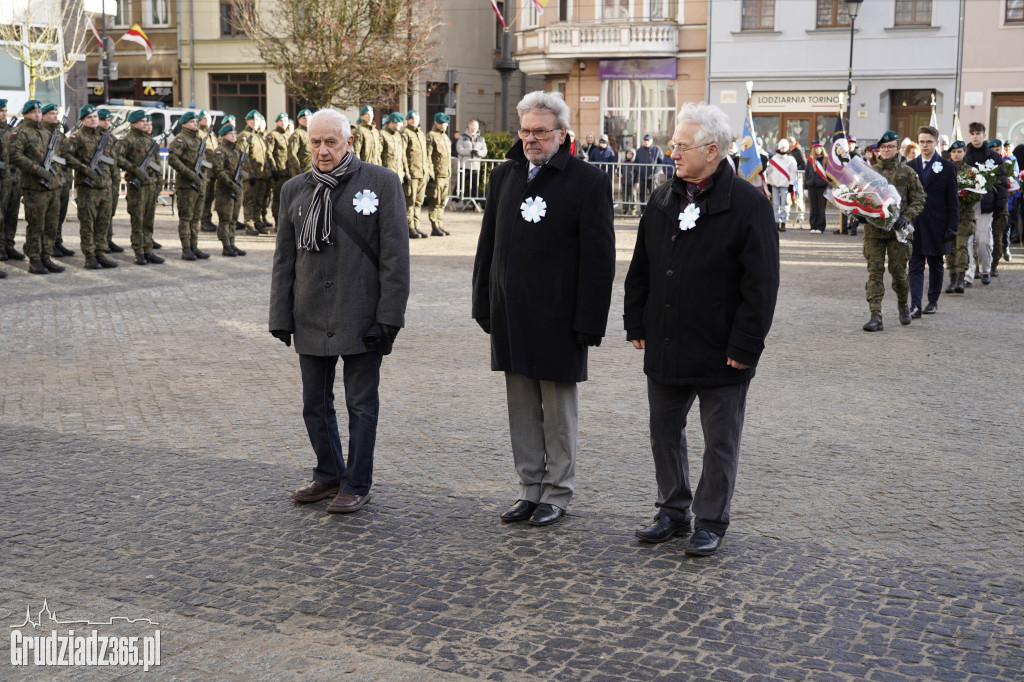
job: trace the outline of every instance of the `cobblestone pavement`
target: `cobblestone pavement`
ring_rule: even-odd
[[[412,241],[413,290],[407,323],[383,369],[381,422],[373,499],[360,515],[328,516],[324,504],[294,505],[286,493],[306,481],[312,460],[301,419],[296,356],[264,331],[273,240],[239,238],[249,257],[188,263],[175,259],[175,224],[164,214],[157,225],[168,264],[140,268],[121,255],[116,271],[84,271],[80,255],[64,259],[68,273],[38,278],[8,261],[0,298],[0,623],[17,624],[44,600],[63,618],[144,617],[162,624],[162,663],[155,675],[180,679],[638,679],[1024,680],[1024,554],[1020,417],[1024,395],[1021,249],[992,284],[940,299],[939,313],[900,327],[891,290],[884,301],[885,332],[866,335],[865,270],[858,239],[791,230],[782,236],[783,283],[775,324],[751,391],[733,522],[720,555],[695,561],[682,555],[682,541],[642,547],[631,534],[653,514],[654,479],[646,433],[646,402],[639,354],[621,339],[621,283],[635,236],[626,222],[617,233],[620,262],[607,340],[591,357],[591,381],[582,385],[577,495],[564,523],[545,529],[502,525],[496,517],[515,496],[501,376],[490,372],[486,338],[469,318],[469,284],[479,216],[451,215],[452,238]],[[12,668],[5,637],[1,679],[114,679],[129,669]],[[68,221],[65,242],[77,250],[77,223]],[[689,429],[694,450],[701,448],[700,430]],[[126,242],[127,225],[117,221],[118,242]]]

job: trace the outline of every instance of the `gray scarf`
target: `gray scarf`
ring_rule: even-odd
[[[340,184],[344,176],[348,174],[354,154],[350,150],[338,166],[328,173],[321,172],[314,163],[312,167],[313,178],[317,181],[309,207],[298,238],[298,247],[311,251],[320,251],[319,243],[332,244],[331,238],[333,223],[332,217],[333,213],[330,197],[331,192]],[[318,226],[320,228],[319,241],[316,234]]]

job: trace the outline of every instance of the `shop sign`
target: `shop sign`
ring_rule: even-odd
[[[840,107],[842,94],[837,92],[822,91],[818,92],[754,92],[751,101],[751,105],[753,113],[798,112],[806,112],[821,111],[836,112]]]
[[[650,59],[605,59],[599,60],[599,74],[601,80],[610,80],[663,79],[674,80],[677,76],[676,58],[654,58]]]

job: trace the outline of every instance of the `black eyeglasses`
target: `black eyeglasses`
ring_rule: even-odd
[[[539,141],[544,141],[553,133],[560,129],[556,128],[557,129],[520,129],[517,131],[520,139],[526,140],[532,135]]]

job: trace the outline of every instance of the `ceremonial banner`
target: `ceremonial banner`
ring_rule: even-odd
[[[122,36],[122,39],[131,41],[143,46],[145,48],[147,61],[150,60],[153,54],[153,47],[146,35],[138,24],[134,24],[129,31]]]
[[[748,97],[748,104],[745,117],[742,137],[738,144],[739,160],[737,171],[739,175],[752,184],[761,185],[760,176],[763,170],[759,152],[756,142],[756,134],[752,122],[751,110]]]

